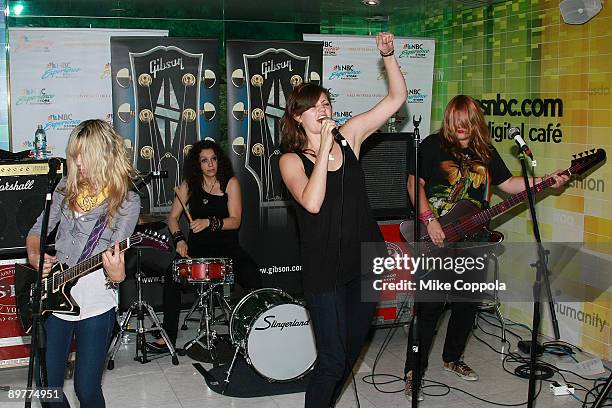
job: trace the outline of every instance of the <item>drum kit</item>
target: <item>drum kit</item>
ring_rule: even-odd
[[[184,345],[185,352],[197,344],[210,354],[213,364],[221,363],[215,357],[215,350],[219,336],[213,328],[215,321],[215,307],[220,307],[224,314],[229,333],[229,341],[235,350],[224,381],[226,388],[239,353],[243,356],[248,365],[269,382],[285,382],[302,379],[312,369],[317,356],[313,331],[308,311],[301,303],[280,289],[264,288],[249,292],[233,308],[219,287],[228,288],[234,281],[233,261],[229,258],[189,258],[173,260],[172,275],[175,281],[194,287],[198,296],[183,321],[182,329],[187,329],[186,323],[197,309],[202,311],[196,337]],[[168,343],[174,365],[178,364],[177,354],[180,350],[175,350],[151,306],[142,297],[141,285],[144,277],[141,267],[141,251],[136,246],[137,298],[130,307],[120,326],[120,331],[113,340],[108,368],[112,370],[123,333],[132,332],[137,334],[136,360],[142,363],[148,362],[145,344],[145,333],[156,332]],[[138,224],[159,229],[166,227],[163,218],[142,216]],[[130,328],[129,322],[132,317],[137,317],[137,328]],[[144,318],[147,314],[153,325],[149,328],[145,327]]]
[[[242,354],[248,364],[260,375],[271,382],[280,382],[297,380],[306,375],[312,368],[316,359],[316,348],[310,318],[307,309],[292,297],[280,289],[270,288],[258,289],[247,294],[233,308],[216,288],[234,281],[232,260],[228,258],[176,259],[173,264],[173,275],[175,280],[196,286],[198,298],[184,319],[184,325],[197,308],[203,310],[197,337],[186,344],[184,348],[188,349],[197,343],[213,355],[218,333],[211,328],[214,312],[214,300],[219,305],[226,315],[229,328],[229,337],[235,351],[225,379],[227,386],[238,355]]]

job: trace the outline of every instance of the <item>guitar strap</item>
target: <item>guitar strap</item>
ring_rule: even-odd
[[[82,253],[79,258],[77,262],[78,263],[90,257],[98,243],[105,228],[107,223],[107,215],[103,213],[99,218],[91,232]]]

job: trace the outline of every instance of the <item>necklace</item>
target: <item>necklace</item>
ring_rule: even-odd
[[[328,158],[329,161],[334,161],[335,159],[335,158],[331,152],[330,151]]]
[[[205,182],[203,186],[204,187],[204,191],[208,193],[209,195],[213,195],[211,193],[218,181],[216,179],[215,181],[212,185],[208,191],[206,191],[206,187]],[[207,198],[203,198],[202,202],[203,202],[204,205],[207,205],[209,201]]]

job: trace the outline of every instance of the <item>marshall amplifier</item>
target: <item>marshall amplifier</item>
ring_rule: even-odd
[[[44,207],[45,199],[48,183],[48,175],[49,169],[47,161],[34,160],[21,162],[0,163],[0,253],[5,254],[21,252],[25,250],[25,242],[27,234]],[[58,176],[61,175],[63,164],[58,171]]]

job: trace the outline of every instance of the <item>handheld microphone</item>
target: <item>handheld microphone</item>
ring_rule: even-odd
[[[514,139],[515,142],[519,148],[519,150],[525,154],[530,157],[531,160],[534,160],[533,154],[532,152],[520,134],[520,130],[516,127],[513,127],[508,129],[508,136],[509,136]]]
[[[347,141],[337,128],[333,128],[331,132],[333,137],[335,141],[343,147],[347,145]],[[322,117],[318,119],[321,121],[326,120],[333,120],[332,118],[328,117]]]

